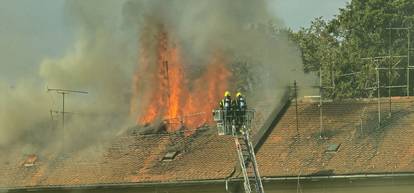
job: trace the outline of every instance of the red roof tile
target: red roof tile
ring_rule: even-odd
[[[21,165],[14,165],[13,162],[6,164],[1,163],[0,168],[2,175],[11,177],[0,177],[0,187],[48,186],[71,186],[101,184],[127,183],[146,182],[158,182],[175,181],[205,179],[219,179],[230,175],[233,170],[236,163],[236,159],[233,141],[228,137],[218,137],[214,128],[209,130],[200,131],[189,137],[183,138],[172,135],[126,135],[113,142],[112,144],[105,152],[89,156],[90,152],[77,152],[66,157],[60,157],[57,155],[43,155],[41,159],[33,166],[28,168]],[[161,160],[173,145],[173,143],[180,152],[173,161],[167,162]],[[19,157],[16,153],[13,157]]]
[[[319,116],[319,109],[317,103],[299,103],[299,138],[296,131],[295,106],[290,107],[272,131],[257,153],[257,160],[262,176],[330,175],[334,174],[381,173],[414,172],[414,114],[412,110],[414,103],[413,99],[393,99],[392,118],[386,118],[388,108],[383,104],[383,127],[378,129],[376,124],[377,112],[377,102],[352,101],[328,103],[323,106],[324,139],[320,139]],[[215,129],[200,130],[191,136],[185,138],[179,135],[141,135],[128,132],[114,141],[102,152],[93,149],[76,152],[66,156],[52,153],[36,155],[37,159],[32,167],[26,167],[22,164],[28,157],[11,150],[4,162],[0,163],[0,187],[55,186],[73,186],[106,184],[156,182],[167,182],[200,180],[223,179],[231,175],[238,166],[234,142],[230,136],[217,136]],[[173,150],[179,152],[173,161],[161,161],[165,154]],[[328,146],[334,144],[339,145],[337,152],[326,153]],[[236,171],[235,177],[240,176],[240,172]],[[361,130],[361,116],[363,125]]]
[[[382,120],[383,124],[382,128],[377,128],[377,102],[361,102],[351,101],[339,103],[328,103],[323,105],[323,132],[327,138],[319,139],[320,129],[319,109],[317,103],[299,103],[299,137],[297,137],[294,107],[290,107],[281,120],[274,129],[257,154],[258,163],[263,176],[287,176],[325,174],[353,174],[407,172],[414,172],[414,133],[413,114],[414,101],[410,99],[393,99],[392,110],[392,116],[387,118],[389,109],[387,103],[382,102]],[[341,145],[336,153],[326,153],[327,147],[332,144]]]

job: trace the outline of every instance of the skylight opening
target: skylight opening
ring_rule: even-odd
[[[339,150],[340,144],[329,144],[327,147],[326,151],[324,152],[327,153],[335,153]]]
[[[163,161],[173,161],[176,156],[177,156],[179,152],[177,151],[169,151],[171,152],[167,152],[164,156],[162,160]]]

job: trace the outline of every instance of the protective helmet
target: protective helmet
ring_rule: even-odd
[[[236,95],[236,97],[238,97],[242,95],[241,92],[238,92]]]
[[[229,91],[225,91],[224,96],[226,97],[230,97],[231,95]]]

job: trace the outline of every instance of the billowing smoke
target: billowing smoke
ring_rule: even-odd
[[[48,102],[44,96],[36,89],[36,85],[33,85],[32,81],[22,81],[17,83],[17,85],[13,87],[0,83],[0,93],[1,91],[0,100],[0,147],[13,143],[21,137],[30,136],[31,130],[43,123],[41,120],[47,120],[49,117],[45,107],[48,107]],[[48,125],[41,125],[46,127]]]
[[[5,94],[0,95],[0,147],[6,147],[12,145],[30,145],[29,151],[35,151],[40,148],[61,146],[63,141],[66,150],[80,149],[89,145],[104,142],[119,132],[129,124],[129,97],[132,73],[136,63],[135,49],[136,45],[135,39],[131,36],[126,35],[122,27],[122,1],[71,1],[66,1],[65,8],[67,22],[74,30],[75,40],[64,56],[60,58],[45,58],[39,66],[39,71],[27,75],[12,88],[0,84],[0,91]],[[65,122],[64,131],[62,127],[62,95],[54,91],[47,92],[47,88],[88,91],[88,94],[72,93],[65,95]]]
[[[311,78],[305,81],[305,77],[299,53],[295,46],[288,41],[287,34],[283,32],[281,23],[268,11],[266,0],[253,1],[245,0],[227,1],[217,0],[205,1],[183,0],[149,0],[135,1],[131,0],[125,4],[124,12],[128,26],[133,26],[133,29],[137,29],[142,44],[148,50],[156,50],[158,43],[157,33],[166,31],[173,40],[171,44],[179,44],[186,71],[192,71],[193,76],[189,75],[190,82],[197,80],[210,65],[209,61],[218,53],[224,57],[226,67],[231,70],[232,77],[227,88],[234,93],[240,91],[247,94],[250,104],[266,116],[274,106],[281,102],[277,99],[286,91],[286,86],[293,85],[293,81],[297,80],[299,84],[308,83]],[[158,54],[147,56],[154,65]],[[148,68],[151,73],[158,73],[156,68]],[[216,84],[227,84],[227,82],[219,82]],[[138,98],[145,96],[145,91]],[[219,79],[219,74],[215,74],[216,78]],[[216,92],[220,90],[212,90],[209,92]],[[198,99],[201,101],[206,99],[205,98]]]
[[[277,30],[281,25],[268,11],[266,1],[236,0],[229,1],[217,0],[200,1],[190,0],[127,0],[123,1],[101,0],[68,0],[65,8],[68,24],[75,30],[75,40],[72,46],[62,58],[45,58],[41,64],[38,73],[29,74],[13,88],[0,84],[0,103],[0,148],[15,144],[30,144],[36,147],[40,145],[46,146],[62,140],[61,114],[49,110],[61,111],[61,95],[54,92],[46,92],[46,88],[59,88],[88,91],[87,95],[74,93],[66,95],[67,117],[64,133],[66,146],[76,149],[108,140],[136,121],[134,115],[130,114],[133,83],[133,75],[140,64],[140,45],[147,43],[151,46],[160,27],[180,45],[185,70],[190,72],[189,80],[196,80],[198,76],[208,69],[212,57],[218,53],[223,57],[227,67],[231,72],[232,78],[229,82],[229,89],[234,92],[243,90],[248,96],[248,101],[260,110],[269,111],[264,107],[271,107],[277,104],[277,96],[284,92],[285,86],[292,83],[294,79],[303,80],[302,66],[297,48],[289,43],[286,35]],[[41,79],[41,84],[30,79]],[[220,76],[214,72],[210,76]]]

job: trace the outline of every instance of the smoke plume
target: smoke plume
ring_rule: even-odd
[[[288,40],[286,34],[277,30],[282,27],[280,23],[268,10],[266,1],[236,0],[229,1],[217,0],[202,1],[186,0],[129,0],[122,1],[100,0],[67,0],[65,7],[67,21],[75,33],[75,40],[72,46],[62,58],[44,58],[37,73],[29,74],[13,88],[0,84],[0,113],[0,147],[6,147],[15,144],[30,144],[36,147],[45,147],[63,140],[58,137],[64,135],[66,146],[75,149],[102,142],[110,139],[123,131],[122,129],[135,123],[136,117],[151,100],[144,91],[151,91],[156,83],[150,82],[152,74],[157,73],[152,67],[148,72],[139,72],[145,75],[141,81],[146,84],[145,89],[138,91],[138,95],[134,95],[133,76],[142,64],[142,47],[155,49],[158,32],[167,32],[170,39],[170,44],[181,49],[180,54],[187,75],[184,87],[193,92],[197,92],[196,84],[201,85],[210,78],[200,79],[206,73],[212,80],[220,76],[221,70],[207,72],[210,66],[219,58],[231,74],[231,79],[216,84],[228,84],[228,88],[233,92],[240,91],[246,93],[248,102],[259,111],[266,113],[279,102],[277,98],[284,92],[286,86],[296,79],[300,83],[304,76],[298,50]],[[66,95],[67,120],[63,131],[61,124],[61,114],[52,111],[61,111],[62,96],[55,92],[46,92],[46,88],[59,88],[88,91],[87,95],[74,93]],[[149,49],[148,56],[148,65],[154,65],[157,55]],[[30,79],[42,79],[41,84]],[[136,109],[131,115],[131,106]],[[209,94],[218,90],[211,90]]]
[[[240,91],[246,94],[250,104],[265,116],[270,112],[272,108],[280,102],[278,98],[286,91],[286,86],[293,85],[293,81],[298,80],[299,84],[309,82],[303,72],[299,53],[295,46],[288,41],[287,35],[282,29],[281,22],[272,14],[268,12],[267,2],[263,0],[257,1],[242,0],[230,1],[214,0],[208,1],[174,0],[166,1],[159,0],[129,1],[125,4],[124,11],[127,25],[138,31],[140,42],[146,53],[150,50],[157,50],[159,46],[157,33],[167,32],[171,40],[169,44],[178,45],[189,84],[183,87],[193,88],[192,82],[197,81],[207,69],[211,68],[210,60],[218,55],[223,57],[224,64],[231,72],[231,80],[224,82],[217,82],[217,84],[228,84],[227,88],[234,93]],[[144,54],[150,66],[155,64],[160,55],[153,51],[148,54]],[[146,95],[154,89],[153,86],[138,94],[137,98],[143,99],[148,98],[153,99],[154,95]],[[145,68],[151,74],[156,74],[159,68]],[[215,79],[220,79],[219,74],[213,75],[208,81],[209,83]],[[199,100],[211,101],[201,96]],[[140,103],[148,103],[148,100],[141,100]],[[141,81],[152,78],[141,77]],[[222,92],[219,90],[210,90],[209,92]],[[146,107],[138,102],[137,106]]]
[[[135,65],[134,51],[135,44],[134,39],[127,36],[121,26],[121,10],[123,3],[119,1],[75,1],[66,1],[65,8],[66,20],[73,30],[75,35],[75,41],[72,46],[62,58],[50,58],[46,57],[40,65],[37,73],[29,74],[11,89],[5,85],[0,85],[2,93],[0,103],[0,147],[5,147],[13,145],[30,145],[29,151],[35,151],[40,148],[65,146],[66,150],[80,149],[89,145],[104,142],[112,137],[129,124],[129,96],[132,72]],[[63,130],[62,123],[62,95],[54,91],[47,92],[47,88],[88,91],[88,94],[70,93],[65,96],[65,125]],[[41,84],[36,79],[41,79]]]

